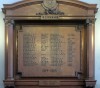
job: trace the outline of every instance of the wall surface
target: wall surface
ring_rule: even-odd
[[[100,88],[100,25],[99,27],[100,23],[100,0],[81,0],[81,1],[89,3],[98,4],[98,9],[99,7],[98,14],[97,12],[96,17],[97,19],[95,25],[96,23],[95,29],[96,27],[95,34],[95,61],[96,59],[95,64],[95,78],[97,81],[96,88]],[[4,20],[3,22],[4,15],[1,10],[1,9],[3,6],[3,4],[10,4],[21,0],[0,0],[0,88],[5,88],[3,86],[4,72],[4,60],[5,62],[4,57],[5,52],[4,54],[5,51],[4,44],[4,37],[5,39],[4,35],[5,37],[4,26]]]
[[[0,10],[0,88],[3,88],[3,84],[2,81],[4,78],[4,21],[3,20],[4,16],[2,12]]]

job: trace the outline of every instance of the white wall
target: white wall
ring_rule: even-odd
[[[2,12],[0,10],[0,88],[3,88],[3,84],[2,81],[4,78],[4,24],[3,20],[4,16]]]
[[[100,22],[100,9],[99,9],[97,14],[96,15],[97,21],[96,19],[96,24],[95,39],[95,60],[96,58],[95,65],[95,78],[97,81],[96,88],[100,88],[100,28],[99,30],[100,26],[99,28]],[[3,20],[4,16],[1,10],[0,8],[0,11],[0,88],[3,88],[3,84],[4,74],[4,37],[5,39],[4,34],[4,21]],[[3,4],[8,4],[19,1],[21,0],[0,0],[0,7],[1,9],[3,6]],[[93,3],[98,4],[98,8],[100,8],[100,0],[81,0],[81,1],[89,3]]]

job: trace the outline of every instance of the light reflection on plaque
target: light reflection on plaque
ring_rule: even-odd
[[[77,62],[78,65],[75,64],[75,61],[80,61],[80,32],[75,31],[75,26],[65,26],[59,25],[61,26],[53,25],[47,26],[37,25],[31,26],[33,25],[26,25],[28,26],[23,25],[22,28],[23,32],[18,31],[18,70],[20,73],[21,71],[23,75],[21,76],[39,77],[46,77],[50,76],[54,77],[71,76],[75,76],[75,74],[76,68],[80,69],[79,68],[80,62]]]

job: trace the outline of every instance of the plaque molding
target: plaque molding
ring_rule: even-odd
[[[17,31],[22,32],[23,32],[22,26],[20,25],[16,25],[15,28]]]
[[[83,25],[77,25],[75,30],[78,32],[82,31],[82,29]]]

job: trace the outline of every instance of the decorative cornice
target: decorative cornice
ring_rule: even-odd
[[[2,9],[5,14],[6,12],[6,10],[9,9],[10,9],[10,10],[19,8],[27,6],[36,4],[40,4],[43,3],[43,0],[24,0],[16,3],[10,4],[4,4],[4,8]],[[57,0],[57,3],[61,4],[72,5],[76,7],[78,7],[89,10],[90,9],[96,10],[95,11],[96,13],[97,9],[97,7],[96,9],[97,4],[90,4],[86,3],[76,0]]]

